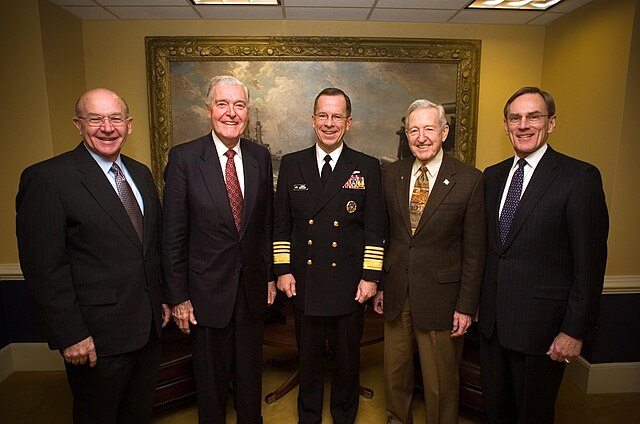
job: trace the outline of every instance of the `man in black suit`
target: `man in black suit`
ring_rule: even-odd
[[[203,137],[171,148],[165,174],[163,234],[163,264],[169,302],[173,305],[174,320],[184,333],[193,332],[193,359],[198,398],[199,423],[224,423],[226,415],[226,402],[233,369],[237,422],[241,424],[261,423],[261,380],[263,317],[267,305],[272,303],[276,292],[271,266],[271,254],[273,215],[273,180],[270,153],[266,148],[241,137],[248,120],[249,94],[245,85],[229,75],[212,78],[206,102],[213,131]]]
[[[328,344],[334,352],[331,389],[331,413],[335,424],[353,423],[356,418],[359,400],[359,344],[363,327],[363,303],[375,294],[382,269],[385,216],[382,194],[380,168],[378,160],[349,148],[342,140],[352,124],[350,99],[342,90],[327,87],[316,97],[311,121],[318,139],[313,147],[283,157],[278,177],[274,231],[274,269],[278,277],[277,287],[293,300],[298,340],[300,380],[298,403],[299,423],[321,423],[324,385],[323,355]]]
[[[119,153],[132,128],[127,103],[114,92],[104,89],[94,89],[83,94],[78,100],[73,120],[83,140],[75,149],[27,168],[22,174],[16,202],[17,216],[16,225],[21,267],[29,290],[42,314],[50,348],[60,350],[64,358],[68,380],[73,396],[73,418],[75,423],[144,423],[150,421],[155,383],[160,359],[160,333],[170,316],[168,305],[161,307],[160,238],[160,204],[151,174],[146,166]]]
[[[515,156],[486,169],[486,212],[488,239],[486,265],[479,309],[479,321],[483,393],[488,420],[492,423],[553,423],[555,402],[566,364],[581,353],[583,340],[594,335],[607,256],[608,216],[600,173],[594,166],[559,153],[547,145],[547,137],[556,127],[555,103],[550,94],[535,87],[523,87],[511,96],[504,107],[504,127],[514,148]]]

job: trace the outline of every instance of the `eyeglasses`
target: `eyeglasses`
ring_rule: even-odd
[[[336,123],[341,123],[345,121],[348,117],[346,117],[342,115],[337,114],[333,115],[329,115],[325,113],[319,113],[314,115],[318,121],[322,122],[326,121],[330,118]]]
[[[120,126],[124,124],[132,118],[128,117],[123,117],[120,115],[103,116],[99,115],[89,115],[87,116],[77,116],[76,119],[81,119],[87,121],[88,125],[94,127],[98,127],[102,126],[105,120],[109,121],[111,125],[116,126]]]
[[[539,122],[543,117],[547,117],[547,114],[541,114],[537,112],[533,112],[524,116],[529,124],[535,124]],[[519,124],[521,121],[523,116],[518,114],[509,114],[507,117],[507,123],[514,125]]]

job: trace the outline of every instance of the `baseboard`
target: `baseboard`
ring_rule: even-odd
[[[0,350],[0,382],[12,373],[20,371],[64,371],[64,362],[58,351],[51,351],[46,343],[13,343],[6,346]]]
[[[569,379],[586,393],[590,394],[603,393],[640,393],[640,362],[590,364],[584,357],[579,357],[566,367],[565,377]]]

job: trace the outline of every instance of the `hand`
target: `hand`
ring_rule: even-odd
[[[290,298],[296,295],[296,283],[295,279],[293,275],[289,273],[290,274],[285,274],[278,277],[277,282],[277,287],[280,291],[284,292],[287,297]]]
[[[190,329],[189,324],[196,325],[197,322],[193,313],[193,308],[190,299],[179,304],[174,306],[171,313],[173,317],[175,322],[183,333],[188,334],[190,333]]]
[[[355,300],[361,303],[365,302],[376,294],[377,290],[377,283],[372,281],[360,280],[357,290]]]
[[[172,312],[171,308],[168,304],[164,303],[162,305],[162,328],[163,328],[168,324],[171,317]]]
[[[74,365],[85,364],[89,360],[90,367],[94,367],[97,362],[97,356],[94,343],[93,338],[90,336],[83,340],[62,350],[62,354],[66,362]]]
[[[457,311],[454,311],[453,322],[453,327],[451,337],[456,337],[463,336],[467,331],[472,321],[472,316],[461,313]]]
[[[562,332],[560,332],[553,341],[547,354],[555,361],[568,363],[580,354],[582,346],[582,341],[574,338]]]
[[[276,286],[275,281],[272,281],[268,282],[268,289],[267,304],[271,306],[274,302],[276,295]]]
[[[378,291],[374,297],[373,304],[374,311],[379,314],[383,314],[384,310],[383,303],[383,291]]]

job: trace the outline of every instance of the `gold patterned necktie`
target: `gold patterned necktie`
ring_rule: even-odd
[[[120,167],[114,162],[111,167],[110,171],[115,174],[115,178],[118,195],[120,198],[139,238],[142,242],[143,236],[143,216],[139,205],[136,199],[131,187],[127,181]]]
[[[420,168],[421,174],[416,179],[410,201],[410,217],[412,236],[414,235],[424,209],[426,205],[429,194],[429,183],[426,166],[422,165]]]

